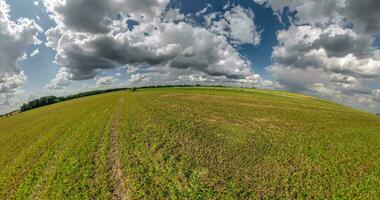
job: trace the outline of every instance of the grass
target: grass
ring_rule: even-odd
[[[5,118],[0,118],[0,199],[109,199],[114,197],[121,179],[128,199],[353,199],[380,199],[380,117],[308,96],[283,92],[246,89],[214,88],[160,88],[139,90],[135,92],[120,91],[73,100],[44,107]],[[113,163],[120,160],[122,174],[116,179]],[[111,153],[116,148],[117,154]],[[117,127],[117,134],[113,133]],[[117,119],[118,126],[114,125]]]

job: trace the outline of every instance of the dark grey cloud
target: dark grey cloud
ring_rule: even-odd
[[[323,72],[319,69],[300,69],[289,67],[272,66],[268,68],[268,72],[275,76],[277,83],[276,87],[290,91],[297,92],[306,92],[311,90],[311,86],[315,83],[321,82],[323,81],[323,77],[322,76]]]
[[[126,28],[126,24],[122,23],[130,19],[127,15],[121,14],[119,19],[113,20],[109,33],[96,33],[76,31],[63,32],[65,25],[55,27],[46,32],[49,41],[47,45],[51,47],[57,51],[56,61],[62,68],[57,76],[48,86],[50,89],[61,88],[60,83],[67,83],[62,79],[75,80],[87,80],[95,77],[103,70],[111,69],[123,66],[147,66],[161,69],[171,74],[170,79],[174,75],[181,76],[180,70],[183,74],[200,73],[206,76],[221,77],[243,81],[248,84],[249,82],[256,83],[261,81],[260,77],[255,75],[251,68],[251,64],[243,58],[227,40],[227,38],[214,33],[207,29],[179,20],[184,17],[178,10],[172,11],[169,9],[158,18],[151,21],[143,21],[139,23],[131,30]],[[170,19],[177,19],[173,21],[167,18],[169,12],[170,14]]]
[[[288,30],[280,31],[278,35],[279,45],[275,47],[272,55],[275,65],[287,66],[289,67],[303,69],[311,68],[320,69],[330,73],[336,73],[361,78],[369,79],[379,77],[380,67],[380,61],[375,54],[377,54],[373,45],[374,38],[366,35],[356,33],[349,29],[340,27],[336,25],[328,25],[325,27],[306,25],[302,26],[292,26]]]
[[[349,19],[353,21],[356,27],[356,28],[360,29],[365,32],[371,34],[380,34],[380,1],[376,0],[347,0],[346,4],[345,9],[341,8],[341,13]]]
[[[98,33],[108,33],[111,29],[112,20],[120,17],[120,13],[124,13],[134,19],[140,21],[150,20],[160,15],[165,8],[169,0],[102,0],[67,0],[63,1],[59,0],[44,0],[44,4],[47,8],[48,11],[57,24],[70,30],[79,32]]]
[[[188,75],[200,73],[200,76],[225,78],[239,80],[246,82],[260,82],[261,78],[254,73],[249,62],[239,54],[237,50],[230,44],[232,40],[241,43],[258,43],[260,37],[255,26],[253,13],[240,7],[229,7],[224,17],[230,24],[230,34],[219,34],[212,31],[210,27],[201,27],[187,20],[183,14],[177,9],[167,9],[168,0],[113,0],[107,1],[93,0],[82,0],[78,1],[68,0],[64,3],[59,0],[45,0],[44,3],[57,25],[46,32],[48,42],[45,44],[57,51],[55,62],[62,67],[55,79],[49,84],[48,89],[61,88],[70,80],[84,80],[91,79],[97,76],[104,70],[125,66],[133,66],[137,68],[156,68],[162,74],[166,70],[172,80],[175,76],[180,77],[181,73]],[[130,20],[136,22],[132,30],[127,24]],[[242,19],[244,23],[239,23]]]
[[[333,74],[329,77],[331,77],[331,81],[334,81],[335,82],[349,84],[355,82],[356,80],[355,78],[350,76],[338,74]]]
[[[354,24],[354,29],[363,33],[380,35],[380,2],[377,0],[300,0],[296,1],[292,0],[253,0],[254,2],[265,5],[272,8],[276,12],[282,13],[285,8],[289,9],[297,12],[297,18],[296,23],[299,24],[312,24],[311,25],[319,23],[334,23],[339,22],[344,23],[348,22]]]
[[[70,43],[66,44],[61,50],[62,53],[58,54],[57,63],[66,69],[70,74],[69,78],[72,80],[84,80],[94,78],[98,73],[101,70],[111,69],[120,66],[127,65],[143,64],[158,65],[166,60],[165,56],[160,57],[145,49],[131,46],[128,41],[118,40],[110,36],[102,35],[89,40],[85,44]]]
[[[372,49],[372,44],[375,38],[365,35],[360,35],[354,38],[352,35],[346,34],[337,34],[332,36],[328,33],[324,33],[320,35],[318,40],[314,41],[312,48],[321,48],[325,49],[329,56],[333,56],[340,57],[344,56],[348,54],[353,54],[356,56],[363,56],[367,55]]]
[[[69,79],[76,80],[83,80],[95,77],[99,70],[109,69],[125,65],[141,65],[145,64],[153,66],[160,65],[167,65],[173,68],[182,69],[189,69],[195,71],[200,71],[213,76],[226,76],[232,78],[240,78],[251,74],[250,68],[227,42],[204,29],[200,28],[196,28],[184,23],[177,24],[172,23],[165,24],[163,30],[159,31],[153,31],[150,36],[147,36],[137,45],[124,37],[117,38],[107,35],[96,36],[89,38],[84,42],[75,40],[71,42],[67,41],[62,45],[57,58],[57,63],[63,67],[71,74]],[[225,53],[231,57],[224,57]],[[241,72],[235,72],[237,68]],[[233,63],[235,66],[228,65]]]
[[[272,55],[273,61],[272,66],[268,67],[268,71],[275,77],[277,82],[275,85],[279,88],[298,92],[302,92],[320,96],[353,105],[358,104],[368,106],[372,109],[380,106],[377,102],[372,90],[376,89],[376,84],[380,79],[380,51],[373,45],[374,37],[364,32],[353,29],[330,21],[328,24],[306,25],[292,24],[288,30],[279,31],[277,36],[278,40],[278,45],[274,47]]]
[[[100,33],[104,33],[109,32],[110,28],[107,26],[111,23],[108,15],[115,9],[108,1],[100,0],[70,0],[66,2],[65,6],[54,6],[55,11],[62,22],[67,28],[82,32]]]
[[[119,41],[112,37],[108,36],[100,36],[94,40],[89,43],[87,48],[93,49],[92,54],[97,57],[104,58],[108,60],[111,60],[121,65],[129,64],[132,65],[136,64],[145,63],[152,65],[156,65],[161,63],[170,58],[170,56],[164,56],[166,55],[158,56],[149,50],[148,47],[140,47],[129,44],[129,41]]]

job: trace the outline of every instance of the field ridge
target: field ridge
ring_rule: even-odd
[[[124,99],[119,99],[116,108],[114,112],[114,117],[111,130],[110,138],[109,161],[109,165],[111,174],[110,179],[110,186],[112,194],[111,195],[111,199],[120,200],[125,200],[129,199],[127,190],[125,186],[126,186],[124,179],[123,171],[123,167],[120,154],[119,140],[120,128],[120,116],[122,111],[122,107],[121,105],[124,101]]]

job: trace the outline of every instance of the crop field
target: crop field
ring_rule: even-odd
[[[134,92],[122,91],[81,98],[63,102],[6,117],[0,118],[0,199],[380,199],[380,117],[333,103],[307,96],[283,92],[249,89],[212,88],[161,88],[157,89],[140,89]]]

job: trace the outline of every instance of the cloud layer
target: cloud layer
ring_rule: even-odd
[[[39,44],[40,42],[37,38],[38,33],[42,31],[40,27],[33,20],[25,18],[21,18],[16,21],[10,20],[10,9],[4,0],[0,0],[0,105],[4,105],[7,106],[13,104],[11,101],[16,90],[22,86],[27,79],[23,72],[18,64],[21,60],[27,59],[26,49],[33,44]]]
[[[261,51],[268,46],[260,44],[269,38],[266,27],[257,26],[255,22],[260,12],[247,7],[232,1],[219,10],[209,3],[197,12],[184,14],[180,7],[167,0],[42,0],[34,4],[46,11],[54,25],[44,32],[46,37],[45,45],[55,51],[54,62],[60,67],[57,74],[44,88],[51,93],[66,92],[80,81],[90,80],[97,87],[109,87],[121,85],[186,84],[192,83],[241,85],[277,88],[317,95],[352,105],[365,105],[380,109],[380,50],[378,44],[380,33],[380,2],[375,0],[299,0],[295,1],[257,0],[250,1],[271,9],[285,28],[277,31],[277,42],[273,48],[271,64],[266,68],[271,81],[262,79],[253,69],[255,60],[250,60],[240,53],[246,50]],[[34,20],[23,18],[11,20],[9,7],[4,0],[0,0],[0,104],[15,104],[15,96],[27,80],[27,76],[19,66],[20,62],[44,52],[43,48],[34,47],[42,42],[36,38],[42,30]]]
[[[274,47],[272,55],[273,63],[267,70],[277,78],[277,87],[283,88],[294,91],[298,91],[316,94],[322,96],[342,102],[354,104],[356,103],[365,104],[372,107],[378,106],[376,93],[377,89],[375,85],[380,85],[380,51],[374,44],[375,36],[380,34],[380,2],[373,0],[356,1],[352,0],[335,0],[319,1],[315,0],[309,1],[304,0],[294,1],[254,0],[255,2],[270,7],[280,15],[286,7],[295,12],[295,16],[288,29],[279,31],[277,35],[278,45]]]
[[[212,32],[217,34],[222,35],[229,39],[234,46],[245,44],[259,45],[261,40],[261,36],[254,22],[254,14],[252,10],[245,9],[240,6],[230,8],[228,4],[226,8],[229,8],[225,13],[217,12],[210,13],[204,16],[207,25]],[[207,13],[207,10],[203,11]]]
[[[290,0],[252,0],[255,2],[272,8],[276,12],[282,13],[286,7],[287,8],[298,13],[295,23],[300,24],[308,23],[313,24],[319,23],[323,24],[328,23],[340,23],[344,20],[347,20],[354,24],[354,29],[363,33],[376,34],[380,34],[380,2],[376,0],[322,0],[296,0],[298,1]]]
[[[240,7],[233,7],[220,17],[220,20],[228,24],[229,30],[220,29],[216,31],[217,22],[213,22],[209,27],[198,26],[185,19],[178,9],[167,8],[168,1],[159,0],[153,1],[139,1],[135,0],[119,1],[91,1],[91,6],[82,6],[90,2],[84,1],[73,1],[67,0],[65,4],[61,1],[45,1],[45,5],[57,25],[46,32],[48,40],[47,45],[57,51],[56,62],[62,68],[57,76],[47,87],[52,88],[59,88],[68,80],[85,80],[94,78],[105,70],[126,66],[133,66],[144,69],[145,76],[160,74],[154,82],[161,82],[179,80],[184,76],[201,76],[208,81],[224,79],[234,82],[242,82],[256,84],[261,82],[260,76],[254,73],[249,62],[239,54],[233,45],[246,44],[257,44],[261,41],[253,20],[253,13]],[[138,75],[129,74],[133,80]],[[239,24],[241,20],[246,23]],[[77,20],[83,16],[83,20]]]

